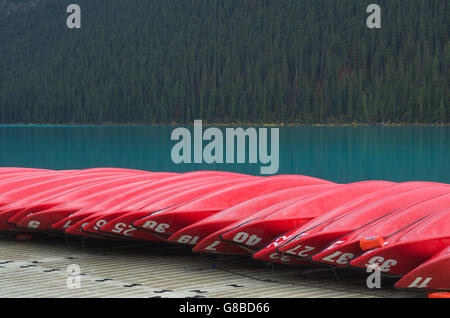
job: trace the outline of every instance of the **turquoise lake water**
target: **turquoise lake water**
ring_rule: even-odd
[[[397,181],[421,180],[450,183],[450,127],[280,127],[280,160],[278,174],[300,174],[318,177],[337,182],[349,182],[373,179]],[[176,142],[170,139],[172,131],[175,127],[167,126],[0,126],[0,166],[13,166],[58,169],[76,169],[96,167],[119,167],[155,171],[167,171],[180,172],[198,170],[218,170],[233,171],[258,175],[262,164],[174,164],[171,159],[171,150]]]

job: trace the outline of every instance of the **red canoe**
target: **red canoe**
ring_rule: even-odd
[[[175,242],[181,244],[189,244],[193,245],[201,241],[208,236],[240,220],[253,216],[257,213],[269,207],[282,202],[293,199],[299,199],[304,196],[322,192],[341,186],[337,184],[327,184],[321,185],[304,186],[286,189],[263,195],[236,205],[230,208],[215,214],[180,230],[169,237],[168,241]]]
[[[51,229],[60,230],[65,230],[67,234],[80,235],[85,235],[86,233],[100,235],[99,228],[118,216],[131,211],[133,212],[142,208],[150,204],[166,198],[201,186],[214,184],[220,182],[229,183],[236,183],[255,177],[247,177],[232,175],[216,175],[212,173],[206,172],[204,173],[186,173],[173,178],[168,178],[148,185],[139,189],[126,192],[94,205],[88,206],[53,225]],[[128,234],[129,232],[125,227],[123,230]],[[89,226],[92,221],[92,228]]]
[[[263,217],[256,218],[250,222],[244,223],[225,233],[221,236],[222,240],[245,246],[250,249],[257,250],[263,248],[278,236],[301,226],[315,218],[344,204],[352,201],[370,193],[393,186],[395,183],[380,181],[367,181],[348,184],[306,198],[290,205],[285,208]],[[247,239],[251,237],[255,238],[252,241]]]
[[[38,205],[46,208],[45,210],[27,209],[21,211],[9,219],[8,223],[21,227],[44,230],[48,230],[53,223],[77,211],[93,201],[97,200],[101,200],[116,191],[124,191],[128,188],[137,186],[166,177],[172,176],[174,174],[158,173],[146,173],[142,175],[135,174],[117,177],[114,177],[110,180],[79,188],[73,191],[42,200]]]
[[[15,198],[9,197],[9,193],[16,192],[20,193],[20,189],[34,184],[38,184],[42,182],[48,182],[49,180],[53,180],[66,175],[70,175],[70,173],[49,171],[49,172],[36,173],[28,174],[24,175],[20,174],[9,177],[3,178],[0,181],[0,207],[10,203],[14,201]]]
[[[8,204],[4,204],[0,208],[0,230],[16,229],[16,227],[7,223],[11,218],[22,211],[20,218],[29,213],[36,211],[41,211],[54,206],[54,204],[48,204],[54,196],[61,196],[75,190],[79,190],[87,186],[110,180],[115,180],[119,177],[124,176],[128,176],[131,174],[100,172],[75,173],[65,174],[56,178],[47,178],[41,182],[35,182],[26,186],[16,188],[0,195],[0,202],[11,202]],[[11,222],[16,221],[12,218]]]
[[[393,234],[387,238],[384,246],[370,251],[353,260],[350,264],[351,266],[365,269],[368,265],[375,264],[379,266],[381,271],[393,275],[405,275],[427,261],[435,255],[450,246],[450,210],[447,203],[447,208],[422,219],[420,222],[416,222],[412,225]]]
[[[308,227],[299,228],[296,234],[287,241],[279,245],[276,250],[280,253],[286,253],[295,258],[303,259],[308,258],[324,249],[337,239],[381,217],[383,217],[398,210],[406,208],[444,194],[448,193],[450,189],[448,186],[437,186],[435,187],[428,187],[400,193],[392,196],[387,197],[362,208],[354,210],[345,214],[344,216],[330,219],[327,223],[325,214],[325,220],[318,220],[322,221],[320,226],[312,227],[309,224]],[[303,250],[308,248],[308,252]]]
[[[57,171],[48,170],[32,169],[25,170],[17,169],[4,169],[0,170],[0,182],[3,180],[7,180],[8,178],[12,178],[18,176],[30,176],[37,173],[38,173],[59,172]]]
[[[250,214],[249,216],[241,218],[225,227],[209,235],[195,245],[193,251],[196,252],[220,254],[243,255],[249,255],[252,251],[244,246],[222,240],[222,235],[242,225],[252,221],[256,218],[267,216],[283,209],[304,199],[331,189],[338,187],[340,185],[317,185],[315,186],[309,186],[305,187],[305,193],[296,197],[273,204],[263,209]],[[248,237],[250,241],[254,239],[253,237]],[[198,223],[195,223],[191,226],[194,226]]]
[[[253,216],[239,221],[211,235],[198,243],[194,249],[195,252],[233,254],[249,254],[250,250],[240,248],[236,245],[228,242],[222,241],[221,236],[226,233],[238,227],[243,224],[246,224],[263,217],[269,216],[282,209],[273,207]],[[326,213],[326,215],[341,215],[349,211],[363,207],[384,197],[387,195],[398,192],[402,192],[412,188],[424,187],[428,183],[420,182],[412,182],[410,183],[394,184],[382,189],[357,198],[342,205],[331,211]],[[305,262],[294,260],[288,256],[283,256],[276,251],[276,248],[283,242],[288,240],[298,229],[294,229],[280,236],[270,244],[259,252],[253,255],[256,258],[271,262],[285,263],[289,262],[296,265],[305,264]],[[323,217],[319,217],[307,223],[308,224],[320,223],[319,219],[323,219]],[[286,206],[282,206],[284,209]]]
[[[186,191],[180,194],[169,196],[165,199],[159,200],[156,202],[138,210],[132,210],[128,213],[122,213],[125,211],[118,211],[110,221],[109,223],[101,227],[100,230],[104,233],[115,234],[119,234],[121,228],[125,227],[133,229],[133,237],[145,240],[151,239],[153,236],[152,231],[137,229],[132,223],[150,215],[156,211],[163,211],[170,210],[174,207],[182,206],[183,204],[195,202],[198,199],[208,198],[211,193],[222,193],[238,187],[254,184],[256,182],[261,181],[265,181],[267,178],[260,178],[256,179],[248,179],[226,184],[222,184],[218,182]],[[167,227],[166,223],[156,224],[154,221],[150,220],[146,221],[144,228],[148,226],[154,228],[154,232],[161,234],[165,234]],[[92,222],[91,226],[96,222]]]
[[[0,186],[2,191],[8,191],[17,187],[35,182],[34,180],[43,180],[46,178],[56,177],[71,173],[70,172],[60,171],[36,171],[31,173],[29,172],[10,173],[6,172],[0,175]]]
[[[154,210],[152,214],[132,223],[136,228],[150,231],[168,237],[183,228],[214,214],[238,204],[249,200],[261,195],[284,189],[305,185],[322,184],[330,183],[320,179],[302,176],[283,175],[285,176],[279,176],[265,177],[261,179],[247,182],[210,193],[192,201],[167,210],[162,211]]]
[[[82,228],[84,232],[94,234],[125,235],[129,237],[131,236],[135,238],[146,240],[151,240],[156,237],[150,232],[136,229],[131,223],[136,220],[149,215],[153,212],[191,201],[199,197],[205,196],[210,193],[232,187],[236,185],[265,179],[252,177],[252,178],[237,180],[230,180],[225,184],[218,182],[213,183],[200,187],[186,190],[166,197],[149,197],[152,202],[146,201],[147,205],[142,205],[143,202],[138,202],[138,206],[134,205],[124,206],[100,213],[97,219],[91,219],[90,223]],[[102,224],[106,224],[101,228],[99,233],[97,227]]]
[[[370,223],[346,235],[341,237],[330,245],[330,247],[315,255],[311,258],[315,262],[335,266],[342,266],[346,265],[352,260],[368,250],[386,246],[390,241],[391,236],[399,232],[403,232],[408,230],[423,219],[440,212],[450,206],[450,193],[418,204],[408,208],[401,210],[395,212]]]
[[[442,195],[448,192],[449,187],[437,185],[433,183],[411,182],[396,185],[385,190],[382,190],[369,195],[359,203],[355,205],[351,202],[328,212],[301,227],[288,232],[276,239],[265,248],[254,255],[255,258],[267,261],[271,259],[281,259],[281,255],[290,256],[283,258],[284,263],[295,264],[297,259],[304,260],[317,253],[328,246],[334,241],[340,237],[353,231],[377,218],[384,216],[398,209],[401,209],[430,199],[439,195],[435,191],[440,191]]]
[[[120,224],[120,221],[125,222],[131,223],[135,221],[137,219],[142,218],[148,215],[149,211],[144,209],[144,210],[132,213],[130,213],[121,217],[119,217],[115,219],[106,226],[105,227],[106,229],[111,228],[115,224]],[[141,230],[136,229],[137,236],[141,239],[147,239],[146,236],[155,234],[152,232]],[[315,186],[304,186],[308,188],[313,187],[319,187],[317,188],[332,186],[330,185],[319,185]],[[195,244],[196,239],[194,236],[191,241],[185,244],[187,244],[191,245]],[[164,239],[167,240],[168,236],[164,236]],[[308,190],[311,191],[313,190]],[[287,201],[282,201],[285,202]]]
[[[222,235],[238,227],[242,224],[250,223],[253,220],[269,216],[287,206],[287,204],[283,206],[273,206],[254,215],[240,220],[235,223],[217,231],[201,241],[194,247],[194,252],[233,254],[241,254],[245,255],[251,252],[247,249],[239,248],[238,245],[220,240]],[[395,184],[369,194],[360,197],[354,200],[342,205],[327,213],[327,215],[341,215],[351,210],[361,208],[386,196],[393,193],[406,191],[408,189],[422,187],[426,185],[434,185],[429,183],[417,182],[410,182],[412,183]],[[288,256],[283,256],[276,251],[276,247],[283,241],[291,237],[287,234],[284,234],[274,241],[260,252],[253,255],[257,257],[261,256],[263,260],[271,262],[277,262],[284,263],[288,261],[295,262],[296,265],[305,263],[293,260]],[[307,224],[315,223],[316,219]],[[291,231],[294,233],[296,229]]]
[[[44,171],[50,171],[46,169],[31,168],[13,167],[0,167],[0,174],[7,173],[27,172]]]
[[[31,195],[63,185],[67,185],[74,178],[78,181],[82,179],[87,179],[102,176],[115,177],[137,175],[136,173],[116,171],[109,171],[105,169],[88,169],[86,170],[62,171],[50,171],[30,173],[21,173],[12,175],[8,177],[4,175],[0,175],[0,184],[2,191],[0,195],[0,202],[3,204],[12,204],[18,200],[24,199]],[[140,175],[151,175],[145,172]]]
[[[415,289],[439,291],[450,291],[450,246],[449,246],[404,276],[395,285],[395,287],[401,289]]]
[[[49,206],[40,206],[35,204],[43,200],[46,201],[55,195],[59,196],[72,189],[104,180],[113,180],[122,176],[145,175],[150,175],[151,173],[143,171],[139,172],[135,170],[115,168],[94,168],[90,169],[69,171],[44,171],[44,173],[27,173],[25,177],[23,176],[7,180],[10,182],[0,187],[3,191],[0,195],[0,231],[11,230],[17,229],[16,227],[6,223],[10,218],[19,212],[28,208],[32,211],[36,211],[45,209]]]
[[[124,169],[98,168],[96,169],[92,169],[69,171],[49,171],[21,174],[15,174],[11,177],[6,179],[0,180],[0,206],[17,203],[19,200],[26,199],[35,194],[39,194],[44,192],[47,190],[53,190],[61,186],[65,186],[73,182],[90,179],[102,176],[115,177],[137,175],[137,173]],[[150,173],[142,172],[141,175],[150,175]]]

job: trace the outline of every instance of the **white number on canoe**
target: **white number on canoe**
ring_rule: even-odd
[[[323,260],[332,263],[334,263],[342,265],[348,264],[348,262],[355,256],[351,253],[343,253],[339,251],[336,251],[336,252],[328,256],[323,258]]]
[[[64,224],[63,228],[68,228],[72,225],[72,221],[70,220],[69,220]]]
[[[112,231],[112,232],[126,236],[133,236],[132,232],[136,230],[137,229],[132,226],[124,223],[117,223]]]
[[[222,242],[220,241],[216,241],[212,243],[212,244],[205,248],[205,250],[212,251],[216,251],[216,248],[214,248]]]
[[[107,221],[105,220],[100,220],[96,222],[96,226],[93,228],[98,231],[101,227],[107,224]]]
[[[422,278],[424,277],[418,277],[407,287],[412,288],[427,288],[429,283],[432,279],[431,277]]]
[[[385,260],[383,257],[379,256],[374,256],[376,257],[371,258],[366,266],[377,265],[379,266],[380,271],[387,272],[388,272],[392,269],[390,268],[398,264],[398,261],[393,259],[389,259]]]
[[[28,223],[28,227],[30,228],[34,228],[35,229],[39,228],[40,224],[40,222],[38,221],[31,221]]]
[[[313,251],[316,248],[314,247],[308,246],[304,246],[302,249],[302,245],[298,245],[293,248],[287,251],[286,252],[286,253],[297,256],[303,257],[305,258],[309,256],[309,252]]]
[[[152,230],[159,233],[165,233],[168,228],[170,227],[169,224],[162,223],[160,224],[154,221],[148,221],[144,223],[142,227],[148,229]]]
[[[256,235],[251,235],[251,237],[248,233],[244,232],[239,232],[234,236],[233,241],[235,242],[249,246],[253,246],[259,243],[262,239]]]
[[[182,235],[177,241],[178,243],[185,244],[193,245],[197,244],[199,237],[197,236],[193,237],[189,235]]]
[[[269,257],[270,259],[275,260],[280,260],[282,262],[289,262],[291,260],[289,256],[282,256],[281,254],[274,252],[276,253],[271,254]]]

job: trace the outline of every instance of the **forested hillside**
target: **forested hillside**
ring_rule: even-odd
[[[449,17],[450,2],[440,0],[129,0],[0,0],[0,123],[191,123],[196,118],[211,123],[389,123],[449,123],[450,111],[449,69],[450,63]],[[80,4],[82,11],[82,29],[66,28],[66,7],[71,3]],[[368,29],[366,7],[371,3],[378,3],[382,9],[382,29]]]

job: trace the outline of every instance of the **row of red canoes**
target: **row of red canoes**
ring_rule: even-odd
[[[0,231],[32,231],[57,232],[82,237],[154,241],[190,245],[194,252],[239,255],[247,255],[266,262],[287,264],[296,266],[313,265],[364,269],[375,267],[385,274],[399,277],[396,288],[442,291],[450,291],[450,185],[441,183],[369,181],[340,184],[306,176],[290,175],[259,177],[227,172],[207,171],[180,173],[151,172],[113,168],[62,171],[22,168],[0,168]]]

